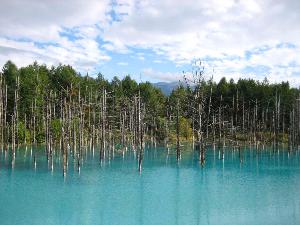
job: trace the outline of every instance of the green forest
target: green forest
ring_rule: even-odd
[[[191,143],[204,151],[206,146],[213,144],[219,146],[232,145],[237,147],[241,143],[253,143],[257,145],[270,143],[277,147],[279,143],[288,143],[291,147],[299,142],[299,94],[299,89],[290,87],[288,82],[273,84],[269,83],[266,79],[262,82],[250,79],[240,79],[236,82],[232,79],[223,78],[218,82],[204,79],[204,68],[200,66],[192,69],[192,79],[188,80],[184,73],[181,81],[168,97],[162,91],[154,86],[149,82],[138,83],[128,75],[121,79],[116,76],[109,81],[100,72],[95,78],[78,73],[70,65],[60,65],[49,68],[45,65],[41,65],[35,62],[25,67],[19,68],[9,60],[3,67],[0,79],[0,115],[1,135],[0,140],[3,148],[14,148],[26,144],[45,144],[49,155],[56,147],[62,148],[81,149],[87,147],[101,146],[104,153],[110,145],[142,147],[143,143],[174,145],[179,149],[182,142]]]

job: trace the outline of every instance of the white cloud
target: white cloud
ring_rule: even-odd
[[[110,9],[110,0],[92,0],[88,2],[81,0],[67,0],[63,1],[55,0],[47,0],[43,1],[35,0],[20,1],[16,0],[5,0],[1,1],[0,14],[0,49],[5,49],[5,51],[0,51],[0,65],[3,65],[9,59],[13,61],[19,66],[23,66],[35,60],[49,65],[58,63],[59,62],[72,65],[77,69],[86,71],[91,70],[101,62],[111,59],[101,48],[96,38],[99,36],[103,27],[107,26],[111,18],[108,12]]]
[[[145,54],[142,52],[137,52],[135,58],[140,59],[138,60],[144,61],[145,59]]]
[[[89,0],[89,2],[82,0],[66,0],[62,1],[58,0],[46,0],[42,1],[38,0],[28,0],[24,1],[16,0],[3,0],[1,3],[0,13],[1,17],[0,24],[0,35],[12,36],[15,38],[19,38],[30,37],[30,39],[38,41],[52,41],[60,38],[59,33],[63,27],[70,28],[96,24],[101,23],[106,23],[108,19],[107,10],[108,12],[110,1],[108,0]]]
[[[269,50],[261,54],[256,54],[248,61],[252,64],[255,65],[259,64],[271,67],[275,66],[273,65],[289,66],[289,64],[293,62],[298,63],[300,64],[300,49],[298,48],[287,48],[289,47],[282,48],[278,48],[274,47]]]
[[[156,71],[151,68],[144,68],[142,72],[143,77],[149,79],[156,81],[163,81],[167,82],[178,81],[183,79],[183,75],[182,73],[178,73],[166,72]]]
[[[266,67],[267,75],[273,82],[285,78],[295,82],[300,66],[300,4],[299,0],[214,0],[208,1],[198,0],[92,0],[88,1],[80,0],[28,0],[24,1],[16,0],[2,0],[0,10],[0,66],[10,59],[20,66],[26,65],[34,60],[48,64],[55,64],[59,62],[70,64],[80,71],[92,70],[100,64],[110,59],[109,52],[116,52],[124,54],[130,54],[140,60],[147,60],[148,54],[141,54],[145,50],[150,50],[162,58],[173,62],[178,66],[189,63],[196,58],[200,58],[206,61],[207,67],[215,70],[216,79],[224,75],[237,79],[241,77],[251,77],[260,79],[262,75],[254,76],[255,68]],[[161,72],[149,68],[144,70],[145,74],[163,80],[177,79],[180,74]],[[151,59],[151,63],[162,66],[161,61]],[[282,43],[292,43],[293,47],[285,46],[277,47]],[[120,62],[116,65],[128,65],[128,63]],[[249,67],[254,69],[248,72]]]
[[[142,61],[146,60],[145,59],[145,57],[143,56],[138,56],[138,59]]]
[[[127,66],[129,64],[126,62],[118,62],[117,64],[120,66]]]
[[[63,63],[72,65],[80,71],[84,71],[93,70],[94,67],[101,62],[106,61],[110,59],[110,57],[103,53],[99,48],[99,44],[95,40],[91,39],[81,39],[73,41],[70,41],[67,39],[62,38],[59,45],[48,45],[40,47],[33,42],[15,41],[3,38],[0,38],[0,49],[2,49],[0,56],[0,65],[2,65],[9,59],[16,63],[19,66],[24,66],[29,64],[35,61],[49,65],[56,65],[59,63]]]
[[[158,54],[163,55],[178,64],[188,63],[195,58],[216,58],[209,63],[220,73],[225,75],[242,73],[246,67],[254,67],[262,65],[270,67],[273,76],[279,76],[277,66],[289,65],[293,62],[300,66],[299,50],[300,46],[300,29],[299,25],[300,17],[300,2],[296,0],[281,1],[277,0],[251,0],[247,1],[235,0],[218,0],[208,1],[180,0],[164,1],[156,0],[134,1],[130,0],[126,5],[126,9],[122,9],[123,16],[121,21],[113,22],[112,26],[106,28],[103,35],[104,40],[108,41],[115,51],[130,47],[152,49]],[[272,50],[260,55],[253,56],[250,60],[246,56],[246,52],[266,45],[271,46]],[[293,43],[296,48],[279,48],[273,47],[281,43]],[[295,70],[290,68],[290,72]]]

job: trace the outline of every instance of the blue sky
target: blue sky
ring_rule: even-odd
[[[182,78],[182,71],[189,71],[191,62],[196,59],[201,59],[205,65],[207,77],[213,76],[217,81],[223,76],[237,80],[242,77],[263,80],[266,76],[270,82],[290,81],[293,86],[300,85],[299,73],[300,67],[300,3],[296,0],[281,1],[277,0],[213,0],[209,1],[197,0],[69,0],[62,1],[57,0],[2,0],[0,11],[0,67],[8,60],[12,60],[19,66],[25,66],[35,61],[51,66],[60,63],[72,65],[75,69],[83,74],[88,73],[94,77],[99,71],[108,78],[115,76],[122,77],[129,74],[137,80],[156,82],[161,81],[176,81]]]

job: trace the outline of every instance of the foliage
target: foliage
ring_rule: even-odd
[[[59,140],[61,136],[62,132],[61,133],[62,129],[62,124],[60,120],[61,119],[54,119],[53,121],[52,119],[51,125],[51,129],[54,139],[55,140]]]
[[[150,130],[154,131],[158,140],[163,140],[171,133],[175,131],[174,123],[177,111],[177,103],[179,107],[180,125],[180,135],[186,139],[190,139],[193,133],[192,124],[195,108],[193,104],[197,92],[200,87],[205,96],[203,120],[211,120],[208,114],[209,99],[211,89],[211,113],[217,114],[221,103],[226,111],[224,121],[231,121],[235,108],[239,107],[236,113],[241,114],[242,106],[250,110],[256,103],[262,107],[258,107],[258,121],[262,116],[265,110],[274,111],[276,96],[281,99],[281,110],[283,118],[279,123],[290,124],[289,113],[292,109],[296,99],[299,95],[299,89],[291,88],[288,82],[270,84],[266,78],[263,82],[250,79],[240,79],[236,82],[223,78],[218,82],[204,80],[196,86],[180,84],[169,96],[165,96],[162,91],[148,82],[138,83],[128,75],[121,79],[115,77],[110,81],[106,80],[100,72],[95,79],[88,75],[82,76],[69,65],[59,65],[55,67],[48,68],[35,62],[31,65],[18,69],[13,62],[9,61],[3,67],[2,72],[4,83],[7,87],[7,114],[9,123],[13,112],[17,77],[21,78],[20,83],[18,105],[18,138],[20,142],[30,141],[33,121],[35,115],[36,139],[39,143],[44,141],[46,102],[52,100],[56,110],[51,122],[50,128],[53,136],[57,141],[61,136],[61,122],[59,118],[61,107],[61,100],[63,96],[67,96],[70,101],[78,102],[79,96],[85,105],[84,111],[89,112],[94,105],[86,106],[91,99],[99,104],[101,100],[102,91],[106,88],[108,95],[107,99],[109,120],[113,124],[112,128],[117,134],[120,124],[120,112],[134,110],[134,100],[140,95],[145,108],[145,122]],[[71,123],[78,129],[78,118]],[[167,131],[166,124],[172,131]],[[85,118],[86,123],[91,118]],[[27,118],[27,128],[24,123]]]

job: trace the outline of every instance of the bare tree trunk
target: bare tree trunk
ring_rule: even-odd
[[[100,161],[103,161],[105,157],[106,140],[106,109],[106,89],[103,89],[102,96],[102,124],[101,143],[102,141],[100,156]]]
[[[209,131],[209,127],[210,117],[211,109],[212,93],[212,83],[210,86],[210,94],[209,99],[208,112],[207,117],[206,132],[206,139],[208,139]]]
[[[177,161],[179,161],[181,157],[180,147],[179,132],[179,101],[177,98],[176,114],[176,151]]]
[[[139,90],[138,112],[138,119],[140,139],[139,156],[139,160],[138,164],[139,172],[143,171],[142,170],[142,166],[144,150],[144,133],[143,118],[141,111],[141,101],[140,92]]]

